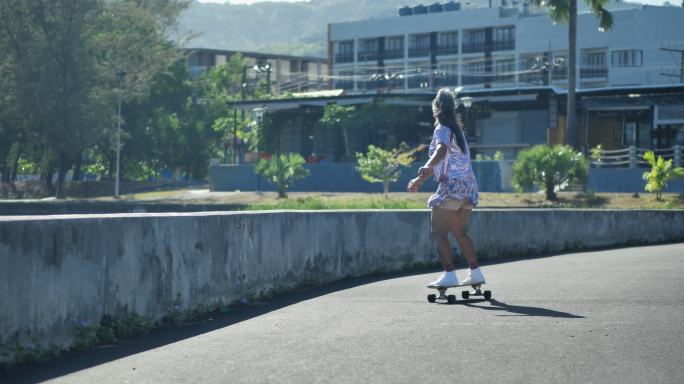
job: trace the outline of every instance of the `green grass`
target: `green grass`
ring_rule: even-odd
[[[306,210],[354,209],[417,209],[426,208],[426,203],[424,202],[400,199],[389,199],[373,197],[362,199],[333,199],[322,197],[304,197],[302,198],[296,198],[282,199],[270,202],[250,204],[246,209],[251,210],[268,210],[283,209]]]

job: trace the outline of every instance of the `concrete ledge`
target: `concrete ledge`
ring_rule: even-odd
[[[429,210],[364,210],[360,211],[297,211],[74,215],[56,216],[21,216],[0,218],[0,342],[38,338],[44,346],[52,342],[67,346],[73,341],[75,322],[98,323],[104,314],[114,316],[126,310],[157,319],[167,314],[179,298],[183,309],[214,304],[220,299],[225,303],[272,289],[288,289],[304,282],[328,282],[378,271],[394,271],[436,261],[430,237]],[[481,210],[473,211],[471,232],[482,260],[543,253],[624,245],[684,241],[684,210],[619,211],[603,210]]]

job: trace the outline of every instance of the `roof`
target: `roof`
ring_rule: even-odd
[[[249,100],[232,102],[231,106],[237,109],[246,110],[265,107],[271,110],[295,109],[306,106],[324,107],[329,104],[350,105],[367,103],[380,100],[387,104],[429,106],[436,92],[394,93],[344,94],[342,90],[333,90],[331,91],[313,92],[298,94],[294,97],[283,99],[259,100]],[[567,94],[567,90],[551,86],[537,86],[533,87],[482,89],[465,89],[460,91],[459,96],[467,96],[472,97],[474,102],[520,102],[536,100],[539,95],[554,95],[564,98]],[[645,86],[631,86],[589,89],[579,89],[576,93],[578,100],[610,96],[617,96],[637,98],[646,95],[654,96],[658,95],[684,97],[684,84],[675,84],[673,85]]]
[[[186,47],[182,50],[193,52],[208,52],[218,54],[232,55],[238,53],[245,57],[290,60],[301,60],[314,61],[326,64],[329,58],[325,57],[297,56],[293,55],[276,54],[260,52],[243,51],[235,50],[228,50],[197,47]]]

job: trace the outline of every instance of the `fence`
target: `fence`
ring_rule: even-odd
[[[625,167],[634,168],[648,164],[643,158],[644,154],[649,151],[653,151],[656,156],[661,156],[666,160],[672,159],[675,167],[682,166],[682,148],[679,144],[671,148],[655,149],[648,149],[638,148],[634,145],[627,148],[615,150],[598,150],[599,154],[598,159],[594,159],[591,164],[596,167]],[[593,152],[591,157],[594,158]]]

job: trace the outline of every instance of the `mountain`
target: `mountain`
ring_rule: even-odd
[[[241,4],[221,4],[193,2],[181,16],[175,38],[181,41],[184,36],[195,35],[192,39],[180,44],[189,48],[207,48],[275,53],[307,56],[326,57],[327,25],[331,23],[397,16],[397,9],[406,5],[428,4],[435,1],[426,0],[312,0],[307,2],[262,2],[249,5]],[[610,3],[607,7],[610,11],[625,8],[639,7],[641,5],[618,0]],[[461,1],[468,8],[489,6],[490,0]],[[588,7],[585,1],[578,1],[579,12],[588,12]],[[491,0],[492,6],[499,6],[503,0]]]
[[[417,0],[312,0],[308,2],[263,2],[250,5],[236,4],[217,4],[193,2],[181,16],[176,37],[195,34],[194,38],[184,43],[184,47],[238,50],[326,57],[327,23],[360,20],[372,18],[391,17],[397,14],[397,9],[405,5],[425,3]]]

